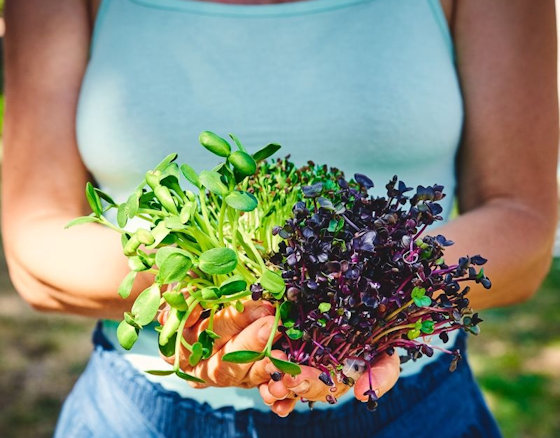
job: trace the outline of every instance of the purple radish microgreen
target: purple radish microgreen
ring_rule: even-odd
[[[295,375],[301,372],[300,364],[321,369],[320,380],[331,386],[334,378],[351,386],[358,376],[349,363],[360,364],[359,370],[367,373],[378,358],[402,348],[401,363],[433,354],[435,346],[428,345],[426,337],[437,336],[446,343],[451,331],[459,329],[478,335],[480,319],[469,306],[467,281],[490,288],[491,284],[482,267],[487,260],[479,255],[461,257],[456,264],[447,264],[444,258],[445,248],[454,243],[441,235],[425,235],[426,228],[442,220],[440,201],[445,196],[442,185],[409,187],[395,176],[386,186],[387,197],[373,197],[367,192],[375,185],[367,175],[357,174],[349,181],[340,170],[311,162],[298,168],[288,158],[266,161],[281,148],[274,142],[251,154],[235,135],[229,135],[238,150],[232,152],[230,142],[207,130],[200,134],[199,143],[221,160],[214,169],[197,172],[187,164],[176,164],[177,154],[169,154],[152,170],[147,171],[143,180],[123,203],[117,204],[110,195],[87,183],[85,195],[93,214],[72,220],[66,227],[96,222],[120,233],[122,248],[131,269],[117,291],[123,299],[130,296],[138,271],[154,275],[154,284],[139,294],[116,331],[122,348],[132,349],[140,330],[151,322],[165,306],[168,318],[157,326],[160,352],[167,357],[176,356],[172,370],[149,370],[154,375],[174,374],[188,381],[203,382],[179,368],[180,348],[188,350],[190,367],[210,357],[219,334],[214,332],[215,313],[229,306],[242,313],[245,299],[272,301],[276,309],[273,327],[263,351],[235,351],[222,356],[225,361],[248,364],[268,357],[280,372]],[[208,320],[208,325],[190,345],[182,335],[187,321],[197,305],[204,309],[200,318]],[[377,394],[371,387],[367,392],[369,408],[377,404]],[[271,357],[271,349],[280,349],[289,357],[287,361]],[[453,355],[450,370],[456,368],[461,353],[439,348]],[[131,219],[141,219],[146,226],[133,230]],[[109,210],[115,211],[116,224],[104,217]],[[182,187],[182,178],[199,193]],[[331,395],[326,401],[336,403]]]

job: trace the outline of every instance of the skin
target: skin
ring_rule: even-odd
[[[548,270],[557,217],[556,171],[558,136],[558,120],[556,78],[556,37],[554,1],[506,0],[455,2],[442,0],[456,46],[457,66],[465,101],[465,123],[458,163],[458,197],[461,216],[437,230],[457,243],[445,253],[448,261],[465,254],[482,253],[489,261],[485,270],[494,284],[491,292],[474,286],[470,294],[472,306],[477,309],[519,303],[532,296]],[[6,5],[7,31],[5,41],[6,108],[4,132],[2,232],[11,279],[19,293],[37,310],[80,314],[98,318],[120,318],[135,296],[152,281],[148,275],[139,276],[130,299],[122,300],[115,293],[128,268],[116,233],[92,223],[65,231],[63,227],[72,218],[89,213],[82,191],[86,181],[92,180],[80,158],[75,139],[75,112],[81,81],[86,67],[92,20],[98,4],[65,0],[10,0]],[[258,386],[264,399],[278,415],[285,416],[294,408],[293,394],[323,401],[329,390],[315,378],[318,371],[308,367],[295,380],[285,375],[281,382],[272,382],[268,375],[275,370],[267,361],[237,367],[222,362],[220,356],[241,346],[255,351],[263,346],[258,334],[272,319],[256,311],[240,318],[225,311],[218,317],[227,341],[217,348],[206,366],[194,370],[216,386]],[[398,379],[398,358],[388,356],[373,367],[374,387],[382,396]],[[356,398],[363,400],[368,384],[363,376],[354,387]],[[203,322],[197,322],[184,333],[187,338],[202,329]],[[249,3],[241,0],[231,0],[227,3]]]

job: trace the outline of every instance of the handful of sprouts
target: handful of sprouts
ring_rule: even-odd
[[[321,369],[320,380],[332,387],[335,379],[352,386],[349,363],[367,370],[380,355],[393,354],[398,346],[406,351],[401,361],[433,355],[433,348],[424,337],[437,336],[447,342],[449,332],[460,328],[478,335],[480,318],[469,307],[467,282],[481,283],[487,289],[491,285],[481,266],[487,261],[479,255],[461,257],[456,263],[447,264],[444,258],[445,247],[454,244],[441,235],[431,236],[423,234],[428,226],[442,219],[439,201],[445,196],[441,185],[409,187],[395,176],[386,186],[387,197],[374,197],[367,193],[374,183],[365,175],[357,174],[348,180],[340,170],[310,163],[298,169],[289,159],[266,160],[281,148],[272,143],[250,155],[236,136],[230,135],[238,150],[233,151],[228,141],[206,130],[198,137],[202,146],[223,160],[216,168],[198,173],[187,164],[176,164],[177,154],[168,155],[155,169],[148,171],[136,190],[121,204],[88,183],[85,192],[93,213],[72,221],[68,226],[93,221],[119,231],[130,268],[118,291],[123,298],[129,297],[136,274],[145,270],[154,274],[154,283],[138,295],[130,311],[125,313],[116,333],[120,343],[127,350],[133,346],[141,329],[152,322],[163,307],[168,308],[167,319],[157,327],[161,354],[175,357],[174,369],[147,371],[159,375],[173,374],[189,381],[203,381],[179,368],[180,346],[187,348],[191,367],[209,358],[219,334],[213,331],[214,314],[228,305],[243,313],[245,299],[272,301],[276,309],[275,323],[264,351],[238,351],[226,354],[222,360],[240,363],[254,362],[268,357],[279,370],[296,376],[300,371],[299,363]],[[187,319],[199,304],[204,310],[200,317],[209,319],[208,326],[191,345],[182,336]],[[141,218],[145,226],[130,232],[125,228],[130,219]],[[109,209],[117,209],[117,225],[108,221],[104,215]],[[288,362],[270,356],[273,348],[285,351]],[[453,356],[450,369],[454,369],[461,352],[444,350]],[[368,406],[375,407],[375,392],[370,387]],[[197,193],[185,188],[184,179],[197,189]]]

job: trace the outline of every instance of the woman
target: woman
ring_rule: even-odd
[[[88,212],[82,189],[90,178],[119,199],[167,152],[177,151],[198,170],[212,165],[204,155],[186,150],[201,129],[229,130],[254,147],[271,140],[282,143],[297,161],[313,159],[372,176],[381,186],[394,172],[410,184],[445,183],[447,190],[445,212],[448,216],[454,188],[462,215],[437,229],[456,242],[446,257],[480,253],[489,259],[487,271],[494,285],[491,293],[473,287],[470,302],[477,309],[521,302],[532,295],[547,272],[556,220],[555,170],[558,130],[554,1],[511,0],[455,2],[448,0],[311,0],[295,2],[247,1],[248,5],[186,0],[105,0],[102,4],[59,0],[7,2],[5,150],[3,168],[3,234],[12,280],[23,297],[37,310],[69,312],[100,318],[119,318],[130,304],[114,294],[128,267],[114,233],[93,224],[65,231],[63,227],[70,219]],[[438,356],[403,366],[403,374],[372,415],[350,394],[330,409],[319,403],[313,413],[294,412],[283,421],[266,412],[264,402],[281,417],[300,407],[291,398],[292,393],[324,401],[325,389],[308,368],[297,380],[272,381],[270,363],[232,368],[219,361],[224,351],[257,346],[270,321],[270,310],[254,305],[240,316],[224,311],[219,320],[226,337],[208,364],[193,370],[218,389],[195,390],[168,379],[153,382],[139,372],[157,359],[149,333],[134,355],[114,350],[114,326],[106,322],[95,332],[95,355],[64,406],[56,436],[332,436],[355,434],[375,436],[500,436],[465,361],[454,374],[447,373],[448,359]],[[395,383],[399,370],[394,358],[386,358],[374,370],[375,386],[381,396]],[[151,282],[146,275],[134,284],[137,294]],[[234,387],[259,387],[261,402],[256,389],[241,390]],[[364,399],[358,382],[355,397]]]

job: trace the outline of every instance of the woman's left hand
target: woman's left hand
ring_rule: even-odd
[[[248,300],[244,302],[245,308],[243,312],[238,312],[232,305],[215,313],[213,330],[221,336],[214,342],[212,356],[206,360],[200,361],[196,366],[191,366],[188,361],[190,353],[185,347],[181,345],[179,361],[181,370],[204,380],[205,384],[189,382],[192,387],[201,388],[210,386],[217,387],[226,387],[233,386],[247,388],[255,387],[270,380],[270,374],[265,371],[265,367],[271,363],[269,357],[253,363],[234,363],[222,361],[223,356],[228,353],[241,350],[262,351],[268,342],[274,323],[274,307],[266,301],[258,301]],[[195,343],[202,331],[208,328],[209,319],[197,320],[201,309],[196,309],[197,315],[188,321],[183,333],[184,339],[191,344]],[[286,360],[286,355],[282,351],[274,350],[270,353],[275,358]],[[167,362],[174,364],[175,357],[163,357]],[[163,315],[160,323],[165,319]]]
[[[272,380],[259,386],[260,393],[265,403],[271,406],[272,411],[282,417],[287,416],[294,408],[300,397],[310,401],[327,402],[327,396],[338,398],[349,390],[350,386],[337,382],[332,386],[328,386],[319,379],[321,371],[315,368],[301,365],[302,373],[295,377],[286,374],[278,381]],[[379,398],[392,388],[398,379],[400,372],[400,362],[397,354],[384,356],[371,366],[371,387],[375,393],[375,398]],[[362,402],[367,402],[370,388],[370,378],[367,371],[357,379],[353,388],[355,397]],[[271,375],[278,371],[270,362],[264,369]]]

